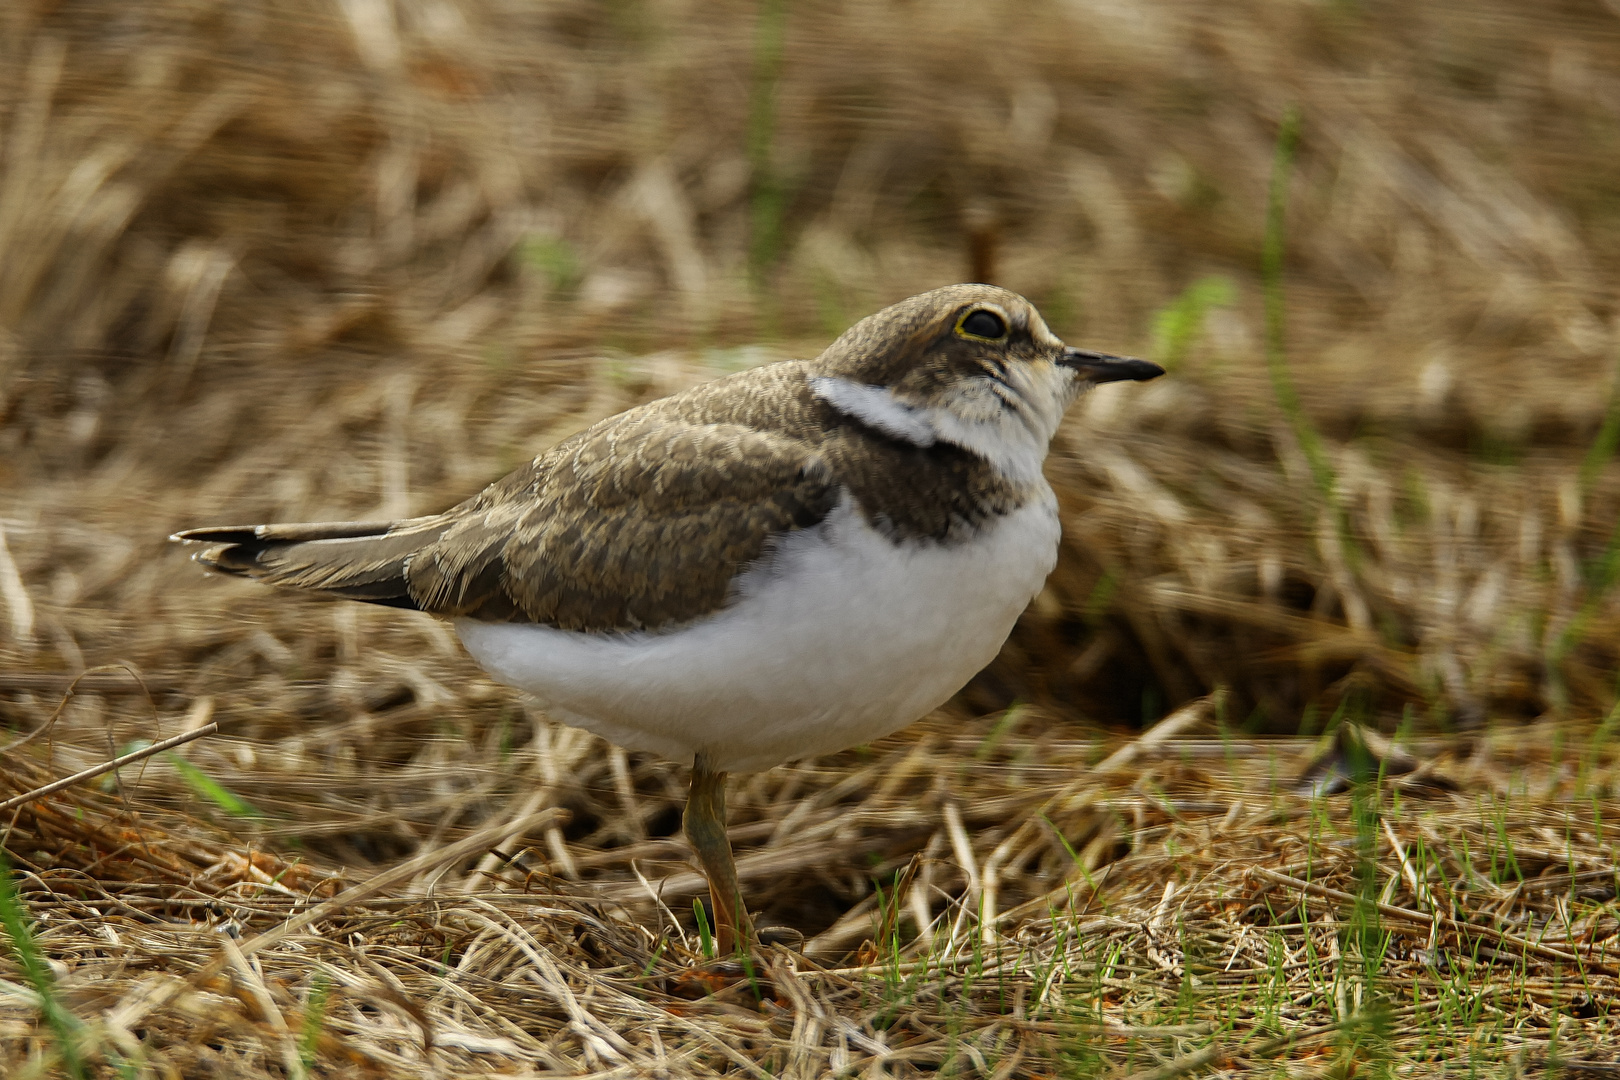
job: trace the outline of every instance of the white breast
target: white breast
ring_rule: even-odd
[[[943,703],[994,658],[1016,620],[1055,565],[1059,531],[1055,499],[1043,483],[1039,497],[962,545],[895,544],[869,527],[847,500],[823,525],[792,535],[767,563],[740,579],[737,600],[718,614],[675,631],[655,634],[591,635],[529,625],[458,620],[455,626],[470,653],[493,677],[534,694],[554,714],[630,749],[649,750],[681,761],[705,751],[721,770],[751,771],[864,743],[905,726]]]

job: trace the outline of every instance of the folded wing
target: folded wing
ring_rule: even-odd
[[[444,514],[396,522],[275,525],[195,529],[176,534],[175,539],[208,543],[197,559],[213,569],[278,585],[454,617],[536,623],[575,631],[610,632],[663,628],[696,619],[724,607],[738,573],[767,553],[774,538],[821,522],[838,501],[838,486],[814,448],[794,438],[737,424],[683,419],[658,410],[634,410],[595,425]]]

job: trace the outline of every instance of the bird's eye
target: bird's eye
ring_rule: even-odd
[[[964,336],[994,341],[999,340],[1007,334],[1007,327],[1003,318],[991,310],[979,309],[968,313],[958,322],[957,331]]]

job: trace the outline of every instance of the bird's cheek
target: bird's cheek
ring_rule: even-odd
[[[1049,395],[1071,401],[1082,388],[1083,380],[1077,372],[1065,366],[1048,361],[1042,361],[1037,365],[1032,365],[1032,369],[1038,373],[1038,383]]]
[[[1065,410],[1072,405],[1088,387],[1089,383],[1077,371],[1061,365],[1054,365],[1054,379],[1057,386],[1056,394]]]

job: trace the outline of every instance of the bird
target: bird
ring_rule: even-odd
[[[432,613],[450,621],[468,653],[492,678],[530,693],[553,716],[629,749],[692,763],[683,830],[709,885],[717,953],[750,949],[758,940],[741,892],[726,827],[726,776],[847,749],[892,733],[939,707],[991,661],[1056,564],[1061,532],[1057,502],[1042,462],[1067,408],[1092,385],[1162,376],[1153,362],[1067,346],[1026,298],[997,286],[960,283],[915,295],[858,321],[813,359],[784,360],[733,373],[603,419],[442,513],[396,521],[288,523],[186,529],[170,539],[204,546],[193,557],[210,570],[310,593]]]

